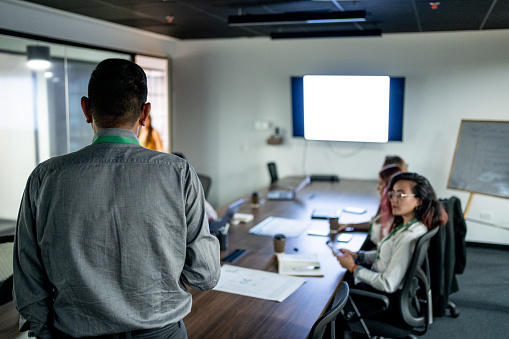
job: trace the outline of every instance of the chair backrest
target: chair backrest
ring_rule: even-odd
[[[212,180],[209,176],[201,174],[197,174],[202,185],[205,197],[207,200],[211,185]]]
[[[339,314],[345,305],[348,299],[349,291],[349,287],[347,283],[343,281],[339,286],[335,296],[333,305],[332,305],[331,309],[321,316],[314,324],[308,337],[310,339],[321,339],[324,335],[324,333],[328,325],[331,324],[331,338],[335,338],[335,327],[334,322],[336,318]]]
[[[277,181],[278,179],[276,164],[273,162],[271,162],[267,164],[269,172],[271,179],[271,184]]]
[[[438,231],[438,226],[425,234],[418,239],[407,271],[404,278],[402,288],[400,292],[400,309],[403,320],[409,325],[413,327],[425,327],[428,319],[428,309],[430,301],[429,294],[430,289],[427,275],[421,268],[426,258],[429,244],[431,239]]]
[[[449,310],[454,318],[460,313],[449,298],[451,294],[455,293],[459,290],[459,286],[456,275],[463,273],[466,265],[466,236],[467,226],[464,217],[461,202],[457,197],[453,196],[449,198],[440,200],[448,216],[448,220],[446,224],[442,226],[436,236],[431,239],[428,255],[430,267],[430,286],[432,291],[433,303],[433,317],[444,317]]]

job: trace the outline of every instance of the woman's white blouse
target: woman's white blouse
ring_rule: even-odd
[[[372,264],[372,271],[359,265],[354,272],[355,284],[364,282],[381,291],[391,293],[395,291],[400,287],[410,262],[417,239],[428,232],[426,226],[418,221],[390,236],[385,237],[379,245],[379,254],[377,259],[378,250],[364,252],[363,264]]]

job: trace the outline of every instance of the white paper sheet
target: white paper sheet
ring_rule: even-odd
[[[282,302],[303,284],[306,282],[306,279],[298,277],[286,276],[275,273],[224,264],[221,269],[221,276],[219,282],[214,290],[274,301]]]
[[[292,219],[277,217],[268,217],[248,231],[249,233],[261,235],[273,236],[277,234],[285,234],[286,237],[297,237],[314,223],[311,221]]]

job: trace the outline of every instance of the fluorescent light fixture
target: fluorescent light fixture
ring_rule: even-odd
[[[382,35],[382,31],[378,29],[374,29],[372,30],[366,30],[346,31],[342,30],[328,31],[318,31],[296,32],[275,32],[271,33],[271,39],[281,39],[304,38],[321,38],[344,37],[365,37],[372,36],[374,37]]]
[[[50,51],[49,47],[45,46],[27,46],[27,64],[30,69],[37,70],[47,70],[51,66],[50,57]]]
[[[228,26],[251,26],[274,25],[316,24],[354,22],[362,22],[366,21],[366,11],[362,10],[358,11],[347,11],[325,12],[294,12],[278,14],[254,15],[228,16]]]

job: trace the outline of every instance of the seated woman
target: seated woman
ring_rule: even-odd
[[[368,238],[362,249],[371,249],[376,247],[385,234],[381,236],[381,231],[380,216],[381,210],[380,206],[376,214],[370,221],[361,223],[351,224],[344,224],[340,223],[338,231],[341,232],[348,229],[352,231],[368,231]],[[384,191],[389,182],[390,178],[397,173],[402,172],[402,168],[398,165],[392,164],[384,167],[379,171],[377,189],[379,193],[382,201]]]
[[[400,156],[396,155],[386,155],[384,162],[382,166],[383,167],[390,165],[397,165],[402,168],[403,173],[408,171],[408,165]]]
[[[154,150],[163,152],[164,149],[161,137],[158,131],[153,128],[151,121],[151,116],[149,115],[147,119],[147,123],[141,130],[138,137],[141,145],[147,148]]]
[[[389,293],[395,292],[402,282],[411,258],[417,239],[430,230],[446,223],[447,215],[428,180],[419,174],[403,172],[395,175],[391,178],[388,188],[382,200],[382,212],[381,217],[382,225],[388,227],[387,234],[380,243],[377,250],[353,252],[342,248],[339,253],[333,253],[342,266],[352,273],[350,285],[361,283],[367,284],[376,290]],[[372,270],[358,265],[365,264],[372,265]],[[344,277],[348,282],[348,277]]]
[[[396,155],[386,155],[383,163],[382,168],[379,173],[378,184],[377,188],[382,198],[383,190],[387,185],[391,176],[398,172],[408,172],[408,165],[400,156]],[[353,224],[340,224],[338,231],[341,232],[346,230],[355,231],[367,231],[372,229],[372,221],[368,222],[359,223]],[[379,208],[375,217],[374,218],[379,217],[381,209]],[[376,238],[380,238],[378,235]]]

